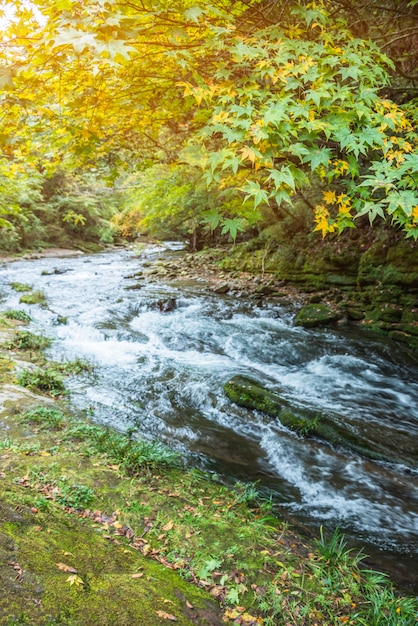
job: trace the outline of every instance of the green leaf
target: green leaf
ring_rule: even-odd
[[[245,231],[245,220],[241,218],[233,218],[235,219],[224,218],[223,223],[222,234],[229,234],[234,241],[235,241],[238,231]]]
[[[280,169],[270,169],[266,170],[271,173],[270,174],[267,180],[273,180],[276,190],[280,190],[284,184],[288,186],[293,190],[295,190],[295,182],[294,177],[288,166],[285,166]]]
[[[87,48],[91,47],[96,48],[96,37],[94,34],[78,30],[72,27],[68,27],[66,28],[58,28],[58,33],[54,40],[52,47],[53,48],[61,46],[71,45],[76,53],[80,54]]]
[[[257,181],[253,181],[249,180],[241,189],[241,190],[248,195],[245,196],[244,203],[248,199],[252,197],[254,198],[254,203],[255,209],[262,202],[268,203],[268,195],[266,190],[262,189],[260,185]]]
[[[211,210],[206,212],[202,214],[202,219],[203,223],[207,223],[211,231],[215,230],[222,220],[222,217],[220,213],[215,209],[211,209]]]
[[[203,12],[200,6],[194,6],[189,9],[185,11],[185,14],[186,18],[196,23],[200,20],[199,19]]]
[[[359,217],[363,215],[368,215],[370,224],[372,224],[377,216],[379,216],[383,219],[385,219],[385,215],[382,203],[372,202],[365,202],[361,210],[358,211],[356,217]]]

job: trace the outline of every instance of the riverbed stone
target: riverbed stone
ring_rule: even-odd
[[[238,375],[226,382],[224,386],[225,393],[230,400],[236,404],[245,408],[258,411],[278,420],[286,427],[302,436],[313,437],[320,439],[329,444],[347,449],[374,460],[382,460],[390,462],[400,462],[400,458],[396,457],[393,451],[382,443],[370,442],[367,437],[355,432],[336,415],[332,416],[313,409],[296,407],[278,393],[267,389],[257,381],[246,376]],[[408,463],[409,459],[405,457],[401,461]]]
[[[317,303],[319,304],[309,304],[301,308],[296,316],[295,325],[307,328],[312,328],[324,325],[327,325],[337,321],[339,317],[338,313],[337,313],[324,304]]]

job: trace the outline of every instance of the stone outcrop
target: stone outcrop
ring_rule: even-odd
[[[406,439],[402,450],[392,450],[391,445],[391,438],[384,433],[382,428],[382,435],[371,440],[367,435],[356,430],[340,416],[323,414],[323,412],[294,406],[277,392],[270,391],[253,379],[242,376],[235,376],[224,384],[225,395],[234,403],[245,408],[259,411],[274,419],[278,419],[283,425],[302,436],[315,437],[335,446],[341,447],[371,459],[397,463],[401,462],[411,466],[415,466],[418,454],[417,447]]]

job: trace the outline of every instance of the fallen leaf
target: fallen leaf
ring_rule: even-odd
[[[144,573],[142,572],[138,573],[134,574],[133,573],[132,578],[136,579],[141,578],[144,576]]]
[[[173,615],[167,613],[163,611],[156,611],[156,613],[160,618],[172,621],[177,621],[177,618]]]
[[[164,531],[168,531],[172,529],[174,527],[174,523],[171,521],[164,526],[163,526],[162,530]]]
[[[74,586],[72,585],[79,586],[84,585],[84,582],[81,577],[80,577],[75,574],[71,574],[66,580],[66,582],[69,582],[70,586]]]
[[[74,574],[77,574],[77,569],[74,568],[63,563],[56,563],[56,565],[60,570]]]

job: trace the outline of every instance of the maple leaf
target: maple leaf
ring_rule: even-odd
[[[160,618],[165,619],[171,621],[178,621],[176,617],[174,615],[167,613],[163,611],[158,610],[156,613]]]
[[[81,54],[86,47],[96,47],[96,38],[94,34],[78,30],[71,27],[69,28],[61,28],[57,29],[58,33],[54,41],[53,48],[65,45],[72,45],[76,53]]]
[[[69,582],[70,586],[74,586],[79,587],[85,584],[84,583],[84,582],[81,577],[80,577],[76,574],[71,574],[66,580],[66,582]]]
[[[74,574],[77,574],[77,569],[67,565],[63,563],[56,563],[56,565],[58,568],[59,569],[66,572]]]

